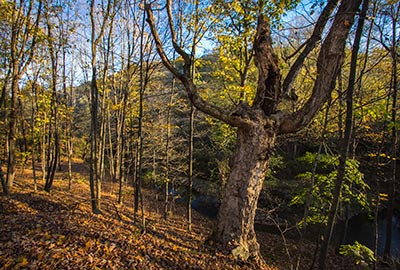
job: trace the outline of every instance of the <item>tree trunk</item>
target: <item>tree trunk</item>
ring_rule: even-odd
[[[369,0],[364,0],[361,13],[358,22],[356,33],[352,50],[351,62],[348,86],[347,88],[346,103],[346,112],[344,136],[341,145],[339,163],[337,171],[337,175],[333,192],[333,201],[328,216],[328,220],[326,230],[322,242],[318,270],[325,270],[326,259],[330,242],[334,228],[338,211],[343,183],[345,175],[346,163],[351,143],[353,128],[353,95],[356,77],[357,61],[358,53],[363,30],[366,15],[368,8]]]
[[[190,108],[190,112],[189,131],[188,152],[188,195],[187,214],[188,230],[191,231],[192,227],[192,212],[191,205],[193,197],[193,150],[194,128],[194,123],[195,109],[193,105],[191,103]]]
[[[104,16],[101,21],[97,37],[95,11],[95,0],[91,0],[90,3],[91,39],[90,38],[91,46],[91,63],[92,75],[90,87],[90,110],[91,115],[90,136],[90,187],[92,212],[96,214],[100,214],[101,177],[103,172],[100,166],[103,156],[102,157],[103,150],[98,148],[104,140],[100,135],[100,129],[101,127],[99,121],[99,91],[97,83],[97,48],[104,35],[105,28],[108,23],[113,24],[109,20],[111,15],[110,14],[112,6],[110,1],[106,1],[106,8]]]
[[[146,229],[145,224],[144,207],[142,190],[143,174],[143,143],[144,139],[143,128],[144,113],[143,115],[144,103],[144,95],[147,88],[148,80],[148,64],[149,58],[144,59],[145,55],[145,50],[147,47],[144,41],[145,34],[144,30],[145,18],[145,12],[143,12],[142,15],[140,42],[140,61],[139,78],[140,82],[139,97],[139,111],[138,122],[137,160],[135,189],[134,208],[134,222],[136,222],[136,218],[140,200],[141,206],[141,210],[142,232],[144,233]]]
[[[59,155],[59,138],[58,131],[55,131],[54,145],[54,149],[51,151],[50,166],[48,167],[48,171],[46,176],[46,180],[44,189],[46,192],[50,192],[54,180],[55,174],[57,167]],[[57,128],[56,125],[55,128]]]
[[[236,256],[244,260],[252,259],[261,260],[259,245],[256,239],[256,234],[254,228],[254,219],[257,207],[257,203],[267,168],[271,150],[275,142],[275,133],[267,131],[262,123],[250,127],[238,129],[237,144],[234,156],[234,164],[223,193],[222,202],[218,218],[218,226],[213,236]]]
[[[67,125],[66,137],[67,135],[67,143],[66,141],[67,147],[68,169],[68,190],[71,190],[72,186],[72,161],[74,149],[73,138],[73,133],[72,133],[74,118],[73,113],[68,113],[68,117],[66,127]],[[65,94],[67,98],[66,103],[67,101],[67,108],[71,109],[74,108],[75,104],[74,95],[74,86],[73,88],[74,82],[74,70],[72,65],[71,68],[71,76],[70,80],[69,93],[66,92]]]
[[[397,63],[398,59],[397,50],[397,24],[396,19],[399,13],[400,5],[391,8],[392,30],[392,43],[390,49],[391,58],[392,62],[391,87],[392,104],[391,113],[391,148],[391,178],[388,202],[386,222],[386,238],[384,252],[385,257],[391,257],[391,251],[393,228],[392,224],[394,212],[394,202],[396,194],[396,176],[397,170],[396,166],[397,160],[398,139],[397,116],[397,108],[398,110],[397,102],[398,80]]]
[[[9,194],[8,185],[7,187],[6,181],[4,177],[3,171],[2,168],[2,163],[0,159],[0,179],[3,191],[3,195],[8,196]]]
[[[52,92],[51,101],[51,111],[49,125],[49,140],[48,149],[47,156],[48,154],[47,160],[49,160],[47,170],[45,185],[44,189],[46,192],[50,192],[54,179],[55,174],[58,164],[60,156],[59,146],[58,115],[58,105],[57,84],[58,56],[57,45],[55,42],[55,38],[53,35],[53,26],[49,20],[49,10],[46,10],[45,14],[47,29],[47,44],[49,51],[51,63],[51,88]],[[54,141],[50,139],[54,137]]]
[[[36,118],[35,101],[37,104],[37,92],[36,88],[37,78],[36,76],[35,79],[34,83],[32,87],[32,96],[35,97],[31,99],[31,128],[30,130],[32,138],[33,138],[32,145],[31,159],[34,184],[34,192],[37,192],[37,181],[36,168],[35,170],[36,164],[36,152],[37,150],[35,140],[35,129],[36,123],[35,116]]]
[[[39,25],[42,7],[42,1],[39,1],[36,11],[37,11],[35,22],[31,20],[31,16],[34,11],[35,4],[33,0],[32,3],[15,2],[11,11],[10,49],[10,72],[6,74],[6,79],[8,79],[11,73],[11,93],[9,117],[9,127],[7,141],[8,146],[7,159],[6,185],[9,192],[14,182],[16,162],[16,133],[18,116],[16,111],[17,109],[17,100],[20,80],[27,69],[33,57]],[[0,104],[5,102],[6,95],[6,84],[4,84],[3,91],[1,97]],[[25,8],[21,7],[26,4]]]
[[[117,125],[117,147],[116,160],[117,165],[116,170],[115,169],[117,179],[119,184],[118,199],[118,203],[122,205],[123,199],[123,195],[122,193],[123,189],[123,185],[125,181],[125,168],[124,164],[125,158],[125,147],[126,143],[125,132],[125,121],[126,111],[127,89],[124,89],[123,106],[121,114],[117,117],[121,119],[117,121],[120,123],[118,124]]]
[[[16,133],[16,124],[17,120],[16,107],[18,92],[18,83],[19,79],[18,79],[17,75],[13,75],[13,79],[12,83],[10,111],[9,117],[8,144],[7,170],[6,181],[8,191],[12,188],[14,180],[15,175],[16,157],[16,137],[15,139]],[[16,67],[13,68],[16,69]]]
[[[172,81],[170,97],[169,96],[169,101],[167,109],[166,119],[165,152],[165,175],[164,206],[164,219],[167,219],[169,214],[171,210],[169,203],[169,194],[170,188],[173,192],[170,181],[170,148],[171,126],[171,111],[174,94],[175,88],[175,79],[172,80]]]

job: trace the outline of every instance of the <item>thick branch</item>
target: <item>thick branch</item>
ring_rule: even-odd
[[[253,47],[255,56],[255,63],[258,69],[258,83],[256,96],[253,105],[254,108],[258,107],[262,109],[266,115],[270,115],[276,112],[276,108],[281,96],[281,91],[280,82],[281,76],[277,58],[273,51],[270,28],[268,21],[261,15],[260,15],[258,19],[257,31]]]
[[[308,124],[330,96],[332,91],[335,87],[335,83],[339,68],[342,64],[344,56],[344,50],[347,37],[360,5],[361,0],[353,0],[349,1],[342,1],[332,26],[321,48],[317,63],[317,76],[311,96],[302,108],[298,111],[284,118],[280,126],[279,133],[290,133],[295,132]]]
[[[165,67],[169,70],[170,70],[173,75],[178,78],[183,76],[174,66],[169,60],[163,48],[161,40],[155,26],[155,21],[153,13],[151,9],[151,4],[147,4],[146,3],[145,8],[147,15],[147,21],[150,27],[151,32],[156,44],[156,49]]]
[[[283,93],[287,94],[290,90],[290,88],[293,83],[306,58],[309,54],[316,46],[317,42],[321,40],[322,34],[329,19],[331,14],[335,8],[339,0],[330,0],[327,4],[323,10],[319,18],[318,19],[311,37],[301,46],[305,45],[304,49],[299,56],[295,61],[288,73],[283,83]]]

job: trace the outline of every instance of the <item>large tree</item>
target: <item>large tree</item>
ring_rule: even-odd
[[[168,17],[170,35],[173,47],[183,60],[184,64],[182,69],[176,68],[171,61],[156,27],[156,20],[150,4],[146,5],[148,20],[156,45],[157,50],[163,63],[183,84],[190,100],[197,109],[237,128],[237,142],[230,174],[222,195],[222,201],[218,217],[218,223],[212,236],[234,255],[244,260],[253,260],[257,263],[262,263],[261,255],[254,228],[254,219],[257,207],[257,203],[268,166],[271,153],[275,145],[276,137],[281,134],[294,133],[306,126],[314,117],[328,99],[335,86],[336,78],[344,57],[344,49],[349,32],[359,8],[361,0],[354,0],[342,1],[339,5],[337,0],[329,0],[323,9],[315,25],[312,35],[306,42],[299,53],[285,79],[282,78],[280,66],[272,44],[270,24],[265,12],[266,8],[272,5],[267,1],[257,1],[253,6],[257,8],[256,32],[253,44],[255,66],[258,70],[258,83],[254,99],[251,103],[241,102],[232,110],[227,110],[209,103],[200,95],[191,72],[193,58],[190,53],[178,43],[172,12],[171,0],[167,0],[166,8]],[[316,46],[320,41],[319,55],[317,61],[317,75],[310,96],[302,108],[293,113],[278,111],[278,106],[295,79],[302,65],[309,54]],[[333,21],[328,23],[334,11]]]

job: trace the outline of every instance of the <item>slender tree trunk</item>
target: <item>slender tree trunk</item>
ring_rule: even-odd
[[[144,41],[145,31],[144,24],[145,26],[145,12],[143,12],[142,17],[141,27],[140,44],[140,67],[139,74],[140,78],[139,99],[139,107],[138,140],[137,161],[135,194],[134,209],[135,213],[134,217],[135,221],[138,210],[139,204],[139,199],[141,204],[141,215],[142,229],[144,233],[146,229],[145,223],[144,208],[143,196],[142,192],[143,172],[143,139],[144,141],[143,132],[143,108],[144,94],[146,90],[148,81],[148,66],[144,59],[145,55],[145,45]]]
[[[99,180],[98,177],[98,143],[97,144],[98,138],[98,133],[97,135],[98,127],[97,113],[98,107],[98,97],[96,81],[96,68],[92,66],[91,98],[91,124],[90,131],[91,129],[90,140],[90,188],[91,198],[92,212],[98,214],[96,213],[100,213],[100,207],[98,199],[97,188],[96,188]]]
[[[35,106],[34,102],[35,102],[37,94],[36,93],[36,81],[32,87],[32,93],[34,98],[32,98],[31,103],[32,108],[31,111],[31,130],[30,130],[32,138],[32,152],[31,154],[33,178],[34,182],[34,192],[37,192],[37,179],[35,165],[36,167],[36,149],[35,136],[36,138],[35,129],[36,123],[35,119],[36,115]]]
[[[3,193],[3,195],[8,196],[9,194],[9,190],[7,185],[6,180],[4,177],[3,171],[2,168],[2,163],[0,159],[0,179],[2,187]]]
[[[72,186],[72,162],[73,152],[73,148],[72,131],[71,133],[72,126],[72,122],[73,121],[69,120],[68,121],[67,130],[68,128],[67,135],[67,149],[68,167],[68,190],[71,190]]]
[[[346,98],[346,112],[344,136],[341,145],[341,151],[335,184],[333,192],[333,199],[331,208],[328,214],[328,221],[321,248],[318,269],[320,270],[324,270],[326,266],[326,259],[329,245],[335,225],[336,216],[339,208],[341,192],[345,175],[346,163],[352,137],[353,119],[353,95],[356,76],[357,60],[359,48],[363,30],[365,19],[369,4],[369,0],[364,0],[362,6],[362,10],[359,18],[352,51],[350,71],[349,79]]]
[[[399,12],[400,6],[398,3],[395,7],[391,7],[392,17],[392,41],[390,54],[391,54],[392,65],[391,86],[392,99],[391,122],[391,148],[391,177],[390,188],[389,192],[387,213],[386,224],[386,238],[384,252],[385,257],[391,257],[392,231],[392,225],[394,210],[394,201],[396,194],[396,181],[397,165],[396,167],[397,159],[398,144],[397,115],[397,110],[398,108],[397,103],[398,81],[398,70],[397,66],[398,56],[397,52],[398,48],[397,31],[397,20]]]
[[[59,143],[58,111],[57,79],[58,59],[58,54],[57,52],[53,34],[53,26],[49,19],[49,11],[46,11],[45,14],[47,30],[47,41],[50,55],[51,65],[51,88],[52,92],[51,101],[51,111],[49,127],[49,131],[48,158],[47,156],[48,164],[45,184],[44,191],[50,192],[54,179],[60,156]]]
[[[120,148],[119,142],[120,144],[119,135],[119,124],[120,126],[118,111],[116,114],[116,134],[115,145],[116,149],[114,153],[114,149],[113,136],[111,122],[112,115],[111,117],[111,111],[110,106],[107,106],[107,124],[108,152],[108,166],[109,174],[111,182],[115,183],[116,182],[118,178],[117,174],[118,162],[119,146]],[[115,89],[115,86],[112,86],[111,89]],[[114,85],[115,84],[114,80],[112,80]]]
[[[70,85],[68,88],[66,81],[67,76],[66,71],[66,49],[67,48],[63,47],[63,86],[64,96],[66,107],[68,112],[67,114],[67,118],[65,126],[66,128],[65,132],[66,140],[66,149],[68,164],[67,163],[68,186],[68,190],[71,190],[72,186],[72,169],[73,147],[73,136],[72,132],[73,124],[73,113],[69,111],[74,108],[74,86],[73,88],[74,80],[74,68],[71,64],[71,70]]]
[[[59,136],[57,130],[54,137],[54,150],[51,151],[50,164],[46,177],[46,180],[44,189],[46,192],[50,192],[54,180],[55,174],[57,168],[59,155]]]
[[[74,116],[70,115],[70,119],[68,119],[67,128],[68,129],[67,134],[67,149],[68,169],[68,190],[71,190],[72,186],[72,165],[73,159],[72,161],[74,148],[73,146],[72,129],[73,120],[72,117]]]
[[[97,48],[104,35],[105,28],[108,24],[112,25],[112,19],[110,22],[110,14],[114,7],[115,2],[107,0],[105,4],[104,16],[102,19],[98,33],[96,28],[97,24],[95,16],[95,0],[90,0],[90,7],[91,37],[91,63],[92,75],[90,89],[91,118],[90,137],[90,187],[92,211],[93,213],[97,214],[101,213],[100,206],[101,184],[101,178],[103,174],[102,162],[104,150],[99,146],[104,143],[104,138],[100,136],[102,127],[99,122],[99,91],[97,83]]]
[[[11,70],[9,69],[5,78],[3,81],[3,84],[0,99],[0,119],[1,121],[5,121],[6,117],[6,106],[5,102],[6,98],[6,93],[8,82],[11,72]],[[4,178],[3,167],[2,169],[3,162],[2,157],[1,155],[0,162],[0,179],[3,193],[4,197],[9,195],[9,190],[7,184],[5,176]],[[5,146],[7,144],[8,138],[3,137],[1,141],[1,144]],[[0,153],[3,154],[3,151]]]
[[[169,192],[170,188],[172,188],[170,185],[171,180],[170,179],[170,149],[171,125],[171,116],[172,104],[175,87],[175,79],[172,80],[170,99],[169,100],[169,101],[167,109],[166,122],[166,130],[165,151],[165,171],[164,204],[164,219],[167,219],[169,214],[170,207],[169,206]]]
[[[339,69],[338,80],[338,90],[337,88],[338,96],[338,101],[339,105],[338,112],[338,140],[339,142],[343,142],[344,138],[344,119],[343,115],[345,111],[344,110],[344,105],[346,98],[344,94],[343,87],[343,79],[342,68]],[[336,230],[337,234],[335,246],[337,247],[341,243],[342,239],[343,236],[344,238],[342,222],[338,224],[340,225],[336,227]],[[341,208],[341,206],[339,202],[338,216],[340,216]],[[323,227],[321,231],[322,233],[324,232]],[[322,237],[320,237],[320,239],[325,239]],[[324,244],[322,241],[322,245]]]
[[[192,212],[191,205],[193,197],[192,193],[193,189],[193,150],[194,128],[194,123],[195,109],[193,105],[191,103],[190,108],[189,129],[189,137],[188,158],[188,197],[187,214],[188,230],[191,231],[192,223]]]
[[[135,169],[136,175],[135,188],[134,209],[134,220],[136,223],[136,218],[139,208],[139,203],[140,199],[139,198],[141,191],[140,192],[141,187],[142,169],[143,146],[142,119],[143,121],[143,89],[141,89],[139,95],[139,115],[138,132],[136,158],[136,171]]]
[[[98,164],[97,163],[98,173],[98,179],[96,183],[96,191],[99,210],[101,207],[101,195],[102,183],[104,182],[105,174],[105,154],[106,132],[106,106],[105,101],[106,97],[106,93],[102,93],[101,100],[99,116],[99,125],[98,144],[97,148],[98,152],[97,154],[98,160],[97,158]],[[104,83],[103,85],[103,89],[105,87]]]
[[[7,140],[8,149],[7,156],[7,169],[6,176],[7,194],[13,185],[15,175],[16,163],[16,130],[18,117],[16,112],[17,108],[17,102],[19,89],[18,85],[30,62],[31,62],[36,44],[39,22],[41,15],[42,3],[40,0],[37,6],[35,5],[34,1],[27,3],[23,1],[19,2],[15,1],[11,10],[11,18],[10,22],[11,26],[10,41],[10,57],[11,61],[10,68],[12,70],[7,73],[6,78],[7,80],[11,74],[11,90],[10,109],[8,117],[9,119],[9,126]],[[0,102],[5,104],[6,92],[7,85],[4,84],[3,90]],[[32,23],[31,16],[35,6],[37,9],[36,20]],[[22,30],[24,28],[30,28],[32,31]],[[30,43],[28,48],[27,43]]]
[[[193,149],[194,129],[194,125],[195,109],[192,103],[190,105],[189,132],[189,136],[188,157],[188,199],[187,212],[188,230],[191,231],[192,221],[192,213],[191,204],[192,200],[193,178]],[[191,76],[195,81],[196,75],[196,55],[197,37],[196,33],[198,32],[199,24],[199,10],[198,12],[199,5],[199,1],[197,0],[194,2],[195,6],[195,13],[194,30],[195,34],[193,36],[191,56],[192,60],[191,61]],[[246,77],[246,74],[243,75],[244,79],[242,81],[244,87],[244,81]]]
[[[8,190],[10,190],[13,185],[15,175],[16,159],[16,128],[17,116],[16,112],[17,108],[18,84],[19,79],[17,75],[13,73],[11,88],[11,93],[10,110],[9,119],[8,142],[8,149],[7,170],[6,181]],[[19,67],[14,67],[15,71]]]
[[[49,142],[48,147],[49,147],[47,155],[48,154],[49,155],[47,158],[49,161],[47,169],[45,184],[44,189],[45,191],[50,192],[54,180],[55,174],[57,168],[60,149],[59,148],[59,136],[57,123],[59,122],[55,119],[58,117],[55,109],[54,116],[54,124],[55,125],[50,125],[49,132],[54,132],[54,137],[53,142]],[[56,108],[57,105],[54,105],[54,108]],[[49,136],[49,138],[52,138],[53,136]],[[52,130],[52,126],[54,130]]]
[[[125,131],[125,124],[127,93],[128,89],[124,89],[123,102],[122,111],[120,116],[119,125],[117,125],[118,129],[117,136],[117,150],[116,154],[117,158],[117,165],[116,174],[119,185],[118,199],[118,203],[122,205],[123,199],[123,185],[125,181],[125,165],[124,167],[125,159],[125,148],[126,144]]]
[[[42,180],[44,183],[46,178],[47,164],[47,157],[46,153],[47,145],[47,138],[46,133],[47,129],[47,125],[48,124],[44,123],[42,128],[41,141],[41,166],[42,176]],[[47,117],[45,113],[44,118],[46,118]]]

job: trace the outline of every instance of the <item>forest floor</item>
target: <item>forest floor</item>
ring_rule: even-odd
[[[38,192],[33,192],[32,170],[18,170],[12,193],[9,197],[0,196],[0,269],[166,269],[257,269],[253,266],[236,260],[214,247],[208,247],[204,243],[211,232],[214,222],[193,211],[193,224],[191,233],[187,229],[184,205],[176,204],[171,215],[167,220],[163,219],[163,202],[156,200],[153,191],[144,190],[146,233],[142,233],[140,225],[135,225],[132,221],[133,212],[132,189],[127,187],[124,192],[125,200],[123,205],[117,205],[118,184],[107,182],[103,184],[101,214],[96,215],[91,212],[89,185],[87,170],[83,163],[76,161],[74,167],[72,189],[68,191],[68,181],[66,175],[66,169],[58,173],[50,193],[43,191],[43,183],[39,181]],[[312,243],[304,242],[300,249],[296,248],[297,241],[286,239],[286,245],[281,236],[258,231],[258,237],[267,266],[265,270],[290,269],[291,263],[301,255],[299,269],[309,269],[315,247]],[[353,269],[352,264],[345,258],[330,252],[327,269]]]

